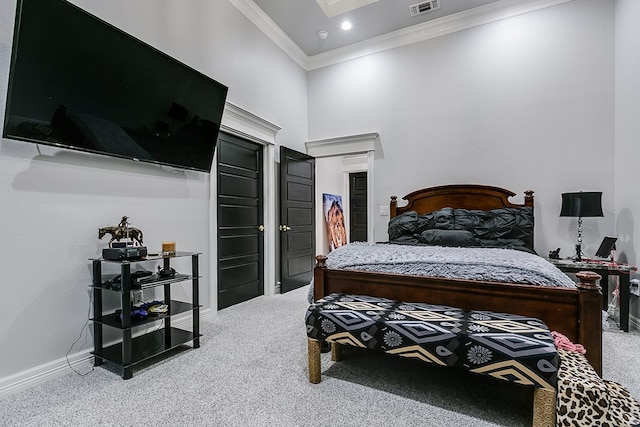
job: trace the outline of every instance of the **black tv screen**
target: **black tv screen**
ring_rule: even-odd
[[[211,78],[64,0],[18,0],[3,137],[25,141],[201,171],[210,172],[228,88]]]

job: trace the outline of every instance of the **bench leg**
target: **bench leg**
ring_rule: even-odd
[[[532,423],[533,427],[554,427],[556,418],[556,391],[554,390],[539,388],[535,388],[534,391],[533,414],[533,419]]]
[[[308,359],[309,381],[314,384],[320,383],[321,379],[321,342],[310,338],[308,338]]]
[[[339,362],[342,358],[342,346],[336,342],[332,342],[331,345],[331,352],[332,356],[331,358],[333,362]]]

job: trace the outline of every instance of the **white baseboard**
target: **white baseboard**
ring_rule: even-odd
[[[91,352],[94,348],[89,348],[69,355],[68,358],[64,357],[41,365],[18,373],[4,378],[0,379],[0,399],[5,397],[63,375],[67,373],[70,368],[80,372],[85,372],[89,370],[93,363],[93,356]],[[173,322],[175,326],[181,326],[190,327],[191,323],[191,316],[185,316],[177,319]],[[216,312],[210,309],[200,311],[200,320],[212,318]]]
[[[91,348],[69,355],[68,359],[65,357],[21,372],[4,378],[0,379],[0,398],[7,396],[60,376],[66,373],[70,369],[68,365],[79,371],[85,371],[87,366],[80,366],[85,365],[92,359]]]

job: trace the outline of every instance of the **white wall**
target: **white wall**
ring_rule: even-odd
[[[507,187],[518,194],[517,201],[522,201],[524,190],[536,191],[536,248],[543,256],[552,248],[561,247],[563,255],[571,255],[577,236],[576,220],[559,217],[561,192],[582,190],[604,192],[605,219],[584,219],[584,240],[588,252],[594,253],[603,235],[614,233],[614,83],[613,52],[614,16],[613,4],[607,0],[578,0],[568,3],[309,72],[309,137],[318,139],[369,132],[379,132],[382,149],[376,152],[374,206],[388,205],[390,195],[402,196],[418,188],[450,183],[476,183]],[[388,217],[375,216],[376,240],[385,240]]]
[[[209,264],[210,233],[215,233],[215,224],[211,225],[212,192],[209,174],[175,170],[4,139],[0,143],[0,234],[2,241],[2,299],[0,391],[30,377],[65,365],[65,356],[87,320],[91,277],[89,258],[98,256],[106,241],[97,239],[97,228],[107,225],[116,225],[122,215],[129,215],[132,225],[144,230],[146,246],[158,250],[162,240],[175,240],[179,250],[201,251],[201,303],[207,305],[216,289],[216,265]],[[307,112],[306,73],[252,24],[230,2],[201,0],[111,0],[73,0],[77,4],[230,87],[228,101],[283,127],[276,137],[276,143],[301,151],[307,138]],[[5,104],[16,0],[3,0],[0,4],[0,101]],[[71,357],[92,346],[91,335],[87,341],[82,340],[71,352]]]
[[[616,28],[615,37],[615,64],[616,84],[615,95],[616,99],[615,130],[616,134],[615,155],[615,182],[616,194],[615,203],[616,221],[615,234],[618,238],[617,246],[619,257],[630,264],[639,265],[640,237],[640,228],[635,225],[636,218],[640,218],[640,193],[638,185],[638,177],[640,173],[640,86],[637,79],[640,74],[640,25],[640,2],[633,0],[616,0],[615,7]],[[640,305],[637,297],[632,296],[630,314],[636,318],[640,318]]]
[[[316,158],[316,243],[316,254],[325,254],[329,253],[328,235],[326,226],[323,205],[323,193],[338,195],[342,197],[343,205],[344,210],[346,201],[347,203],[349,194],[345,192],[342,157],[335,157],[328,157]]]

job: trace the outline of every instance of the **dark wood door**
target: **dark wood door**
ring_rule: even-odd
[[[280,155],[280,262],[281,267],[280,272],[281,292],[284,293],[308,284],[310,282],[315,264],[315,158],[281,146]]]
[[[367,172],[349,173],[349,184],[350,188],[349,193],[349,228],[350,234],[349,241],[353,242],[357,241],[366,242],[368,237],[367,226]]]
[[[217,149],[218,239],[218,310],[264,294],[264,256],[263,195],[262,146],[225,133],[220,133]]]

